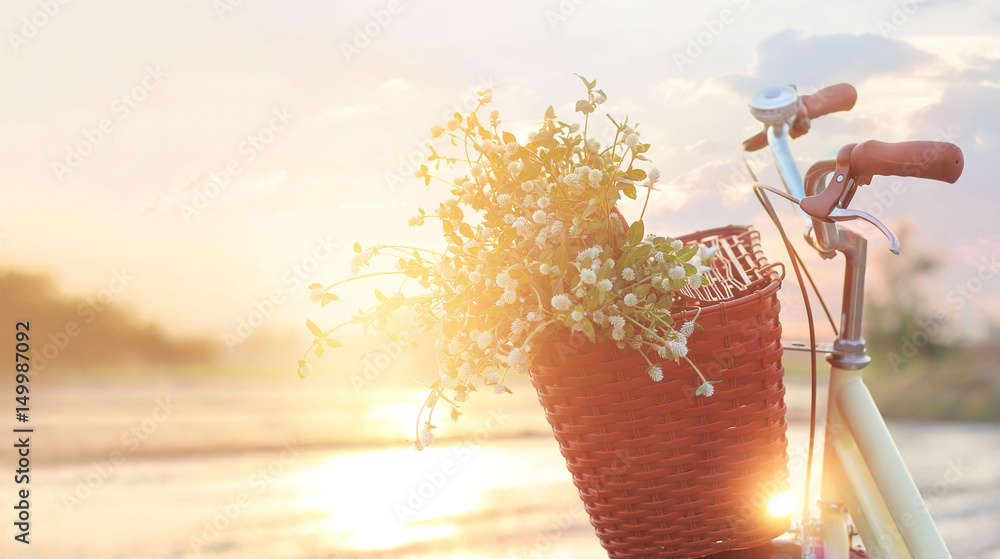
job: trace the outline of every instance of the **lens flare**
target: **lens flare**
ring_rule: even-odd
[[[779,517],[788,516],[793,511],[795,504],[795,500],[794,495],[790,492],[783,492],[772,497],[768,503],[767,507],[768,511],[772,516]]]

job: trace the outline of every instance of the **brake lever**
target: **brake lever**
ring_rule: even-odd
[[[831,209],[825,218],[820,221],[832,222],[836,222],[856,220],[862,220],[867,222],[879,229],[886,237],[889,242],[889,250],[894,254],[898,255],[900,252],[900,244],[898,239],[888,227],[869,213],[858,210],[843,208],[838,205]],[[801,207],[801,200],[787,193],[762,184],[756,186],[781,197]]]

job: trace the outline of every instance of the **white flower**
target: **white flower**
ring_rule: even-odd
[[[509,367],[517,369],[518,372],[524,372],[529,368],[530,360],[526,352],[521,348],[513,348],[507,356],[507,362]]]
[[[519,146],[516,142],[512,141],[505,144],[504,149],[508,155],[514,155],[518,150]]]
[[[633,133],[628,135],[625,139],[625,143],[629,148],[634,149],[640,144],[639,139],[637,135]]]
[[[549,231],[550,234],[555,237],[561,236],[566,230],[566,227],[564,222],[557,220],[553,220],[550,226]]]
[[[510,201],[511,196],[510,195],[505,193],[506,194],[500,194],[497,198],[497,203],[502,206],[506,206]]]
[[[596,283],[596,274],[593,270],[589,269],[583,269],[580,274],[580,278],[583,283],[588,285],[592,285]]]
[[[517,300],[517,296],[515,291],[509,289],[504,291],[504,292],[501,296],[496,302],[497,305],[508,305],[512,304]]]
[[[451,389],[458,385],[455,379],[445,372],[442,372],[439,376],[439,382],[441,387],[445,389]]]
[[[537,200],[537,204],[539,208],[544,209],[542,210],[547,209],[550,204],[550,201],[548,197],[544,196],[542,196]]]
[[[579,129],[580,127],[579,123],[574,123],[569,126],[568,133],[572,134],[576,133]]]
[[[418,441],[415,442],[418,444],[417,449],[421,450],[432,444],[434,439],[434,435],[431,427],[429,423],[425,423],[422,427],[420,432]]]
[[[495,281],[497,285],[502,288],[506,290],[517,289],[517,281],[513,279],[505,272],[501,272],[496,275]]]
[[[477,344],[479,348],[485,350],[491,347],[494,341],[492,333],[487,331],[488,332],[483,332],[479,335],[477,340]]]
[[[479,179],[485,175],[484,169],[479,165],[477,164],[472,166],[470,172],[474,179]]]
[[[596,169],[592,170],[588,173],[588,179],[591,184],[595,186],[599,185],[604,175],[602,171]]]
[[[695,325],[693,321],[686,321],[682,326],[679,333],[685,337],[691,336],[694,331]]]
[[[600,90],[594,92],[593,97],[593,103],[598,105],[604,103],[607,99],[606,95]]]
[[[470,272],[468,276],[469,281],[474,284],[478,284],[481,281],[482,277],[479,271],[475,270]]]
[[[700,390],[703,391],[705,396],[708,397],[712,396],[714,393],[714,385],[706,380],[702,386],[701,384]]]
[[[600,151],[600,142],[597,140],[592,138],[587,140],[586,145],[586,150],[592,153],[596,153]]]
[[[617,341],[620,341],[624,339],[625,335],[625,333],[623,329],[614,329],[612,332],[612,338]]]
[[[628,281],[631,281],[635,279],[635,273],[632,267],[627,267],[622,270],[622,278]]]
[[[495,393],[499,395],[503,394],[505,391],[505,387],[503,383],[501,382],[497,382],[499,383],[494,384],[493,388]]]
[[[418,215],[416,216],[411,216],[408,221],[408,226],[420,226],[424,224],[424,215]]]
[[[698,289],[703,285],[704,281],[701,275],[695,275],[690,278],[688,282],[690,286],[694,289]]]
[[[606,292],[610,292],[613,288],[613,284],[610,280],[606,278],[599,281],[598,286],[600,290]]]
[[[625,305],[630,307],[634,306],[638,303],[638,299],[634,293],[629,293],[624,297],[624,301]]]
[[[526,218],[522,216],[517,218],[512,225],[516,228],[519,233],[523,234],[526,230],[528,226],[528,223]]]
[[[557,310],[562,311],[569,310],[572,306],[572,302],[567,294],[559,294],[552,297],[551,302],[553,308]]]
[[[480,103],[485,104],[491,102],[493,96],[493,92],[492,88],[488,88],[481,92],[478,92],[479,98]]]
[[[653,168],[649,173],[646,180],[643,184],[648,187],[655,185],[659,180],[661,174],[659,169]]]
[[[581,322],[584,317],[584,314],[579,310],[574,310],[571,314],[572,319],[577,322]]]
[[[618,315],[612,316],[609,319],[610,324],[612,325],[614,329],[619,330],[623,329],[625,325],[625,317]]]
[[[678,240],[675,240],[670,243],[670,247],[676,252],[681,250],[684,246],[682,241]]]
[[[664,263],[665,259],[664,253],[662,252],[656,252],[655,256],[654,254],[654,259],[656,263],[660,264]]]
[[[663,378],[663,374],[662,369],[660,365],[652,365],[647,372],[651,379],[655,382],[660,382]]]
[[[462,403],[468,400],[468,390],[458,390],[456,389],[454,397],[454,401],[457,403]]]
[[[539,273],[542,275],[548,275],[551,269],[549,265],[545,263],[541,263],[539,266]]]
[[[542,319],[542,315],[533,311],[528,312],[525,318],[530,322],[540,322]]]
[[[467,362],[459,367],[458,372],[459,378],[462,382],[466,382],[471,378],[473,371],[471,364]]]
[[[701,260],[707,262],[714,258],[719,249],[719,246],[708,247],[703,245],[699,247],[698,257],[699,256]]]
[[[321,286],[314,287],[310,291],[310,301],[315,302],[319,302],[325,299],[326,289]]]
[[[456,337],[450,340],[447,347],[447,351],[452,355],[458,355],[462,353],[466,345],[461,341],[461,339]]]
[[[683,266],[676,266],[668,269],[668,275],[670,279],[675,280],[680,280],[686,277],[686,273]]]
[[[668,341],[668,346],[672,354],[678,358],[682,358],[686,356],[688,349],[686,345],[686,340],[682,337],[678,339]]]
[[[546,221],[546,213],[542,210],[536,210],[532,215],[532,219],[535,223],[542,224]]]
[[[310,364],[304,361],[300,361],[300,366],[297,371],[299,377],[303,379],[309,377],[313,372]]]

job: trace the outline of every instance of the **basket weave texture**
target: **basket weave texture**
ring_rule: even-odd
[[[721,246],[710,274],[713,286],[683,292],[687,304],[702,307],[698,322],[705,329],[690,336],[688,356],[709,380],[718,380],[713,397],[695,396],[700,379],[683,359],[680,364],[649,356],[663,368],[664,380],[654,383],[647,374],[648,363],[636,350],[622,351],[611,341],[594,344],[581,337],[551,341],[544,346],[529,375],[595,530],[610,558],[694,558],[718,552],[763,544],[787,531],[789,518],[773,518],[765,511],[769,498],[788,489],[783,371],[777,294],[781,278],[761,255],[758,233],[748,227],[730,226],[685,236],[681,240]],[[695,310],[673,315],[678,322],[694,318]]]

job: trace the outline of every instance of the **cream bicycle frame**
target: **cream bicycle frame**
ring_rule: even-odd
[[[854,524],[869,555],[874,558],[951,559],[950,555],[904,463],[880,413],[861,377],[861,371],[870,362],[861,333],[867,241],[859,235],[837,225],[813,220],[813,227],[807,234],[808,243],[828,258],[836,251],[845,256],[845,280],[840,332],[828,361],[831,365],[821,483],[819,522],[805,523],[802,534],[804,558],[814,558],[813,537],[821,539],[824,559],[850,559],[850,519]],[[776,167],[787,191],[797,198],[816,194],[822,179],[813,184],[805,185],[791,155],[787,137],[795,112],[794,107],[769,107],[770,111],[756,117],[764,123]],[[835,161],[817,163],[834,169]]]

